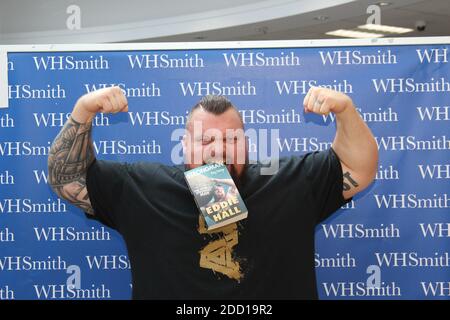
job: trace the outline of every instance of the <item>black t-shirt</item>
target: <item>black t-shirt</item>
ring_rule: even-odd
[[[261,164],[249,164],[238,188],[248,209],[248,218],[209,233],[205,231],[203,221],[184,179],[184,166],[170,166],[149,162],[125,163],[96,160],[89,168],[87,176],[87,186],[91,203],[95,211],[94,218],[108,226],[118,230],[125,240],[131,264],[134,299],[317,299],[316,281],[314,263],[314,240],[315,226],[347,202],[343,197],[343,177],[340,161],[332,148],[325,151],[309,153],[305,155],[280,158],[278,173],[270,176],[260,174]]]

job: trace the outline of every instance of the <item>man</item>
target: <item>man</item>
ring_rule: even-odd
[[[201,211],[204,215],[204,220],[205,218],[206,225],[213,225],[214,221],[212,217],[207,214],[205,216],[206,207],[212,205],[216,203],[223,202],[238,196],[238,191],[235,186],[232,179],[211,179],[215,183],[212,188],[210,201],[204,204],[197,203]],[[228,190],[227,192],[224,185],[227,185]]]
[[[247,143],[239,143],[241,138],[227,136],[229,129],[243,129],[242,119],[236,108],[225,97],[207,96],[194,107],[188,117],[183,145],[186,166],[170,166],[154,163],[120,163],[95,159],[91,137],[91,123],[96,113],[128,112],[127,100],[118,87],[98,90],[82,96],[77,102],[70,117],[53,143],[49,157],[49,182],[56,193],[86,212],[89,216],[119,231],[125,240],[132,267],[133,299],[317,299],[314,263],[314,234],[316,225],[329,216],[372,182],[376,173],[378,157],[377,145],[370,131],[357,112],[351,100],[347,95],[324,88],[311,87],[303,102],[305,111],[320,114],[335,113],[337,129],[335,138],[330,149],[305,155],[280,158],[278,171],[272,175],[261,175],[261,165],[244,163],[236,160],[247,154]],[[207,231],[184,179],[184,171],[211,161],[212,157],[224,160],[248,209],[248,218],[213,231]],[[223,133],[223,141],[206,133],[212,130]]]
[[[236,196],[237,196],[238,192],[236,188],[234,186],[233,180],[229,179],[211,179],[215,182],[213,190],[213,197],[210,202],[211,203],[223,201],[225,201],[231,197]],[[227,192],[225,188],[225,186],[227,188]]]
[[[217,185],[214,185],[213,194],[213,199],[211,199],[210,203],[218,202],[221,201],[225,201],[227,198],[227,194],[223,186],[219,184],[215,184]]]

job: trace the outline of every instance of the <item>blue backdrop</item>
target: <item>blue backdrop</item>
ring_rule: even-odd
[[[93,137],[98,158],[132,162],[140,160],[171,163],[171,150],[180,143],[171,139],[172,130],[184,127],[186,113],[204,94],[225,94],[241,109],[247,129],[279,129],[279,137],[273,142],[280,155],[298,154],[330,148],[335,132],[334,116],[303,114],[302,100],[311,85],[327,86],[349,94],[375,136],[380,150],[379,171],[375,182],[316,229],[316,266],[319,296],[323,299],[450,299],[450,218],[449,214],[450,144],[450,89],[448,44],[406,45],[331,46],[303,47],[303,42],[287,42],[284,47],[272,48],[259,45],[228,49],[185,49],[180,45],[178,50],[134,50],[131,44],[128,50],[82,51],[12,52],[8,53],[9,108],[0,109],[0,299],[67,299],[80,298],[129,299],[131,295],[130,265],[122,238],[117,232],[85,218],[81,210],[56,197],[46,182],[48,149],[80,95],[105,86],[120,85],[128,97],[129,113],[116,115],[98,115],[94,122]],[[251,141],[251,158],[258,158],[257,141]]]

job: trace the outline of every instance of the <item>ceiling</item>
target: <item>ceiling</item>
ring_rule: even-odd
[[[80,43],[194,41],[259,40],[272,40],[337,38],[324,33],[337,29],[353,29],[366,22],[369,16],[366,12],[368,6],[378,2],[374,0],[268,0],[264,1],[248,0],[229,0],[225,1],[209,0],[184,1],[180,0],[151,1],[145,0],[99,0],[93,1],[81,0],[75,1],[80,9],[81,30],[69,30],[65,25],[71,14],[66,12],[74,0],[1,0],[0,5],[0,44]],[[414,28],[417,20],[426,21],[426,30],[408,33],[403,36],[447,36],[450,32],[450,0],[386,0],[391,4],[381,7],[381,24]],[[319,16],[328,17],[325,21],[314,19]]]

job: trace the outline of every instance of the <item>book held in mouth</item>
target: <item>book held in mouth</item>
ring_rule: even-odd
[[[187,184],[195,200],[196,204],[206,223],[208,230],[213,230],[246,218],[248,214],[246,206],[226,166],[219,163],[210,163],[184,172]]]

